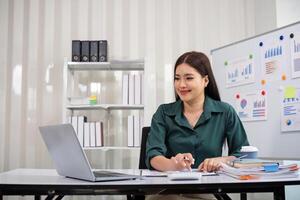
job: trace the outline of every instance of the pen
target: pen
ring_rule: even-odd
[[[185,156],[184,156],[183,160],[188,161],[189,161],[189,158]]]
[[[247,157],[247,154],[244,155],[239,157],[233,160],[239,160],[245,157]]]
[[[188,157],[184,156],[183,160],[186,161],[191,161]],[[194,159],[192,159],[192,162],[194,162]]]
[[[246,155],[248,154],[244,155],[234,159],[235,160],[229,161],[228,160],[228,165],[232,166],[233,168],[235,161],[236,161],[241,159],[248,156]]]
[[[139,176],[139,180],[143,180],[143,170],[141,168],[140,170],[139,173],[140,171]]]
[[[184,156],[183,159],[185,161],[193,162],[191,163],[194,164],[194,159],[192,159],[192,161],[186,156]],[[192,170],[191,167],[189,165],[188,169],[191,173]]]

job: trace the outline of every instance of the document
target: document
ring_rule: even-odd
[[[230,166],[226,164],[222,164],[222,166],[219,172],[237,179],[242,180],[247,180],[265,178],[269,179],[284,178],[290,178],[297,177],[298,175],[299,166],[297,164],[285,165],[279,165],[279,166],[278,170],[274,171],[266,171],[264,167],[260,167],[240,168],[235,168]]]

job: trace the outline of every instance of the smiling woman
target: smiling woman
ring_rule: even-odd
[[[175,63],[174,74],[174,85],[176,98],[176,102],[161,105],[153,116],[151,126],[151,130],[148,137],[146,151],[146,163],[148,168],[162,171],[183,170],[195,168],[201,171],[215,171],[219,169],[222,163],[226,163],[240,156],[240,150],[242,146],[249,145],[245,131],[241,122],[231,105],[220,101],[219,93],[209,60],[205,54],[198,52],[187,52],[179,57]],[[229,150],[229,156],[222,156],[222,147],[225,140],[227,140]],[[203,199],[214,199],[213,195],[209,196],[196,195],[192,198]],[[178,196],[174,199],[190,199],[186,196]],[[155,197],[151,196],[146,199],[160,199],[160,197]]]
[[[198,52],[188,52],[179,57],[175,65],[174,72],[174,85],[176,94],[176,100],[181,99],[184,104],[184,108],[183,113],[186,118],[191,126],[191,128],[195,126],[203,111],[203,107],[205,96],[205,89],[209,86],[208,90],[212,92],[206,92],[209,93],[213,93],[212,99],[220,100],[219,94],[214,77],[211,70],[210,63],[208,59],[205,54]]]

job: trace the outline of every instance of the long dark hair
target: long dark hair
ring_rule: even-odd
[[[204,53],[192,51],[191,52],[187,52],[180,56],[177,60],[175,64],[174,71],[174,79],[175,81],[175,77],[177,66],[181,64],[185,63],[197,70],[202,77],[206,76],[207,74],[209,81],[209,82],[206,88],[205,89],[205,94],[213,99],[220,101],[220,97],[217,85],[212,71],[210,62],[207,56]],[[177,101],[179,97],[175,90],[175,95]]]

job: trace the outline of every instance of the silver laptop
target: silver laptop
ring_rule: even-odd
[[[58,174],[67,177],[85,180],[92,181],[112,181],[133,179],[137,178],[137,176],[120,173],[109,171],[101,170],[103,171],[92,171],[90,164],[88,160],[84,151],[81,146],[74,130],[71,124],[62,124],[58,125],[39,127],[42,137],[45,143],[52,158]]]

